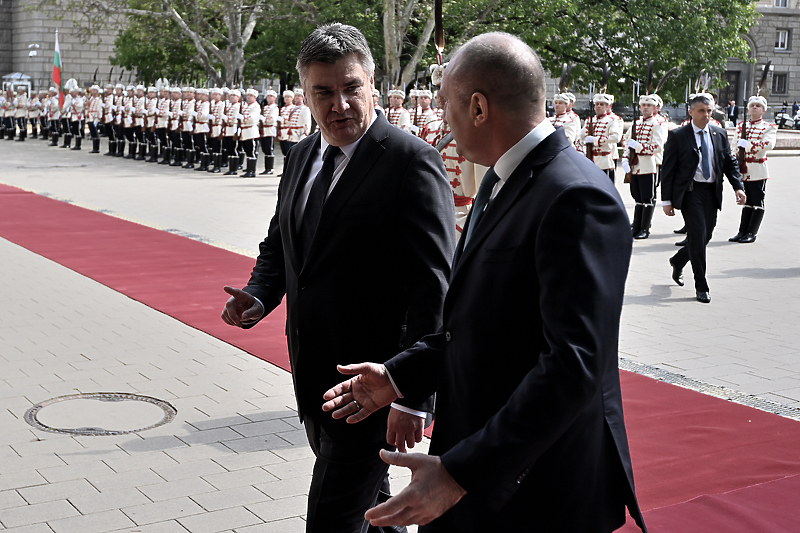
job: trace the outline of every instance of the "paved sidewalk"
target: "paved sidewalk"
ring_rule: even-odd
[[[312,457],[295,416],[290,376],[275,367],[0,238],[0,384],[0,530],[55,533],[124,531],[159,532],[301,532]],[[671,219],[657,212],[651,239],[636,242],[628,281],[620,343],[621,366],[685,386],[796,417],[800,401],[800,233],[795,208],[800,186],[794,178],[800,157],[772,157],[765,223],[755,245],[739,245],[726,242],[737,230],[739,211],[726,184],[725,205],[709,250],[709,279],[713,301],[709,306],[695,302],[689,269],[686,288],[673,285],[667,259],[675,251],[673,230],[683,224],[679,217]],[[0,141],[0,183],[9,184],[254,256],[274,211],[277,177],[242,179],[47,147],[45,142],[29,140],[24,143]],[[37,402],[76,392],[132,392],[156,397],[174,404],[179,413],[173,422],[138,434],[100,437],[64,436],[32,429],[21,418]],[[392,471],[398,488],[408,482],[407,471]],[[632,202],[625,186],[619,188],[632,212]]]

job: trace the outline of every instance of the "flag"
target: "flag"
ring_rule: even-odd
[[[64,96],[62,82],[62,67],[59,44],[58,41],[58,33],[56,30],[55,43],[55,48],[54,63],[52,73],[52,80],[59,90],[59,106],[63,108]]]

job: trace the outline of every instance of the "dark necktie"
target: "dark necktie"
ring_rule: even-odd
[[[702,173],[705,180],[709,181],[711,176],[710,163],[710,155],[707,149],[707,144],[705,138],[705,130],[701,130],[697,133],[700,135],[702,158]]]
[[[467,230],[464,245],[468,243],[475,228],[481,219],[489,201],[494,187],[499,180],[499,176],[494,171],[491,167],[486,173],[482,180],[479,190],[472,208],[472,215]]]
[[[303,255],[303,261],[307,256],[308,252],[319,222],[323,206],[334,175],[336,157],[341,151],[339,147],[330,145],[326,148],[323,158],[323,164],[321,169],[316,176],[307,200],[304,213],[300,232]]]

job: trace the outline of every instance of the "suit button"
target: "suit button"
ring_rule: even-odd
[[[445,331],[444,336],[445,340],[448,342],[452,340],[452,335],[450,331]]]
[[[525,478],[528,474],[530,470],[529,468],[527,469],[526,469],[518,476],[517,481],[516,479],[517,484],[521,484]]]

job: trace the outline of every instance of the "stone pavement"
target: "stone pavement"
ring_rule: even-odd
[[[275,367],[0,238],[0,386],[0,530],[55,533],[124,531],[159,532],[301,532],[312,457],[296,418],[289,374]],[[713,301],[709,306],[695,302],[689,270],[686,288],[673,285],[667,260],[678,237],[671,233],[683,221],[656,213],[651,239],[636,242],[628,281],[620,343],[621,367],[796,418],[800,404],[800,237],[794,207],[800,184],[793,181],[799,156],[785,153],[771,159],[765,223],[756,243],[745,246],[726,242],[737,230],[739,211],[728,186],[716,234],[709,248],[709,279]],[[277,177],[242,179],[47,147],[45,142],[28,140],[24,143],[0,141],[0,183],[9,184],[254,256],[275,206]],[[178,408],[175,421],[143,432],[117,436],[67,436],[32,429],[22,418],[31,405],[75,392],[127,392],[156,397]],[[395,489],[408,482],[407,471],[392,470]],[[628,189],[619,183],[620,192],[632,212]]]

